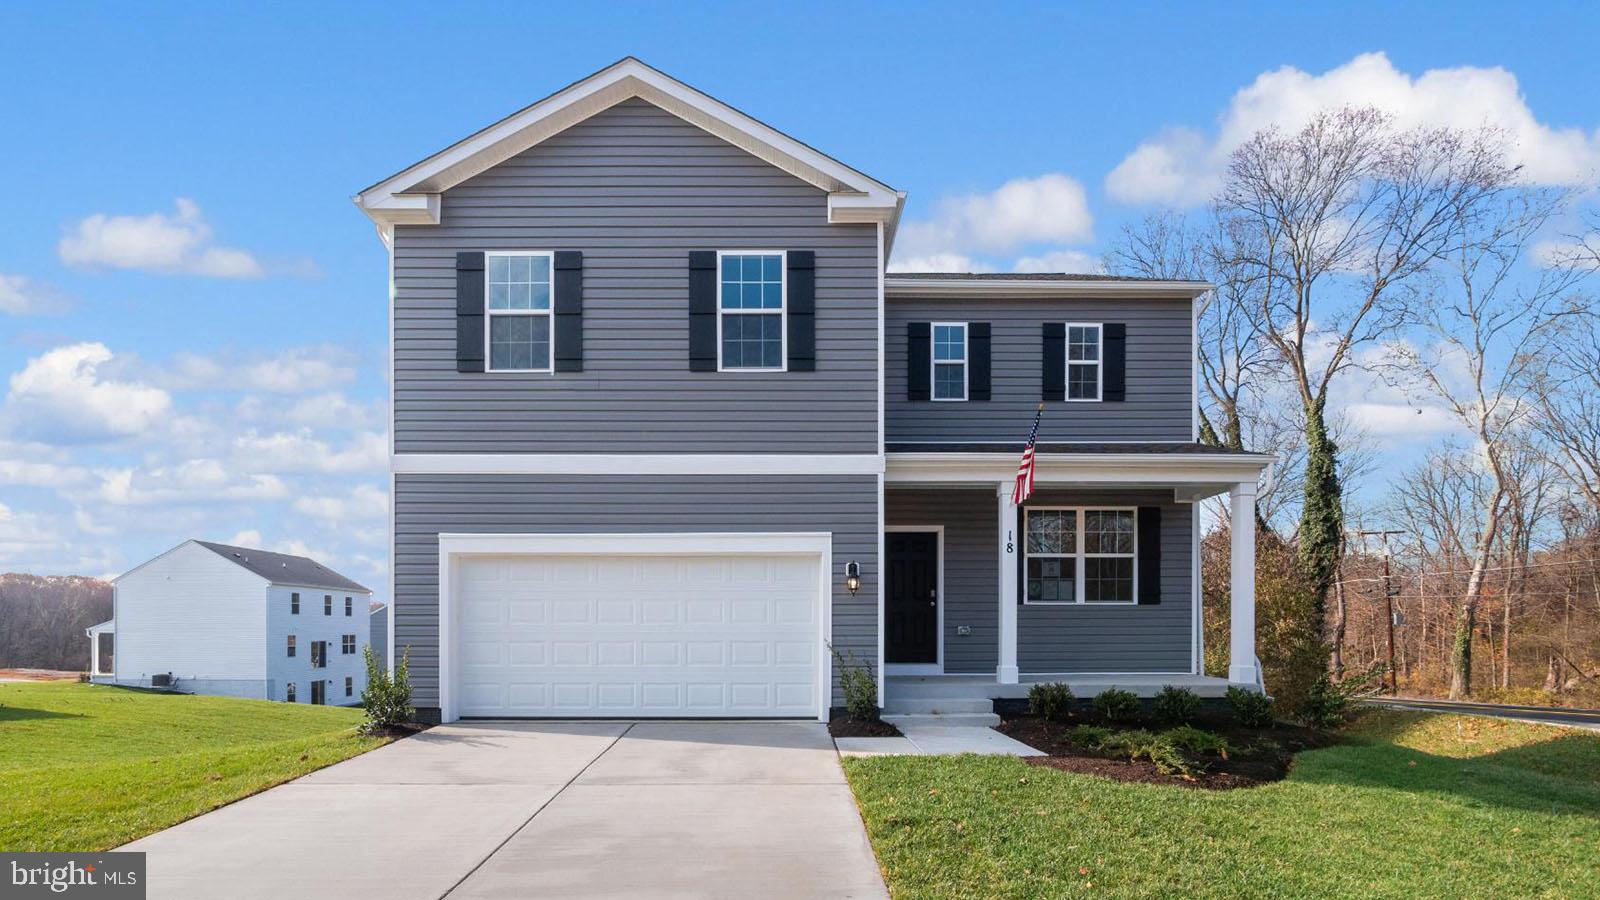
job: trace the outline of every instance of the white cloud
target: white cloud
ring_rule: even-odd
[[[906,273],[949,272],[977,273],[992,271],[993,267],[968,255],[957,253],[936,253],[927,255],[914,257],[903,257],[896,253],[887,268],[889,272]]]
[[[59,314],[67,311],[72,305],[71,298],[51,286],[20,275],[9,275],[0,273],[0,313],[18,316]]]
[[[365,484],[359,485],[343,496],[307,496],[296,499],[293,505],[296,511],[331,522],[343,522],[354,520],[382,519],[388,513],[388,498],[386,493],[375,486]]]
[[[319,391],[354,380],[357,374],[352,363],[352,353],[335,346],[289,348],[272,356],[183,353],[177,354],[170,365],[158,369],[149,376],[152,381],[173,390],[247,390],[278,394],[292,394]]]
[[[1296,130],[1319,112],[1346,106],[1373,106],[1392,114],[1399,127],[1451,127],[1469,129],[1487,125],[1503,129],[1514,145],[1513,152],[1526,177],[1536,184],[1571,185],[1586,183],[1600,170],[1600,130],[1587,132],[1580,128],[1558,128],[1539,122],[1527,104],[1514,74],[1506,69],[1468,66],[1427,70],[1414,77],[1397,69],[1384,52],[1362,54],[1318,76],[1290,66],[1263,73],[1234,96],[1219,118],[1217,133],[1209,136],[1188,128],[1170,128],[1140,145],[1107,176],[1106,189],[1111,196],[1124,202],[1195,205],[1211,196],[1220,181],[1228,154],[1265,126]]]
[[[388,443],[384,434],[377,432],[357,432],[347,446],[337,448],[314,436],[308,428],[293,432],[275,432],[263,434],[251,429],[232,441],[232,460],[235,465],[249,470],[273,472],[308,472],[334,474],[383,472],[388,460]]]
[[[240,249],[213,245],[213,230],[205,220],[198,205],[186,198],[178,198],[173,215],[157,212],[143,216],[94,214],[78,222],[58,243],[58,254],[63,262],[74,267],[128,269],[163,274],[186,274],[229,279],[256,279],[266,275],[265,267],[249,252]]]
[[[290,496],[289,486],[277,475],[240,473],[214,459],[194,459],[171,466],[111,469],[100,471],[101,484],[94,490],[94,497],[102,502],[120,506],[147,506],[161,504],[194,504],[237,501],[280,500]]]
[[[971,194],[943,199],[932,219],[904,223],[896,240],[896,249],[909,260],[947,256],[947,262],[954,262],[973,252],[1007,252],[1035,242],[1066,243],[1092,240],[1093,224],[1084,187],[1074,179],[1059,173],[1048,173],[1037,177],[1013,179],[992,192]]]
[[[1357,402],[1342,407],[1350,423],[1380,439],[1412,442],[1461,429],[1460,423],[1448,410],[1437,406],[1400,403]]]
[[[11,376],[4,421],[12,432],[64,443],[90,441],[139,433],[150,428],[171,411],[171,396],[162,389],[134,381],[119,381],[102,378],[97,370],[113,360],[113,354],[104,344],[90,342],[59,347],[30,360],[21,371]]]
[[[260,530],[246,529],[238,532],[225,542],[231,546],[247,547],[259,549],[264,540]]]
[[[1071,249],[1065,249],[1043,253],[1035,256],[1024,256],[1014,262],[1012,270],[1021,273],[1063,272],[1068,273],[1102,274],[1105,270],[1099,257],[1088,252]]]

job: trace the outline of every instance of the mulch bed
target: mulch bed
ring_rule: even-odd
[[[1108,723],[1089,709],[1074,710],[1063,723],[1026,715],[1006,717],[996,730],[1049,755],[1025,758],[1030,764],[1076,773],[1097,775],[1120,781],[1165,784],[1220,790],[1252,787],[1283,779],[1288,774],[1296,753],[1337,743],[1336,735],[1282,722],[1264,730],[1239,727],[1227,714],[1205,711],[1189,724],[1222,737],[1230,747],[1227,759],[1208,757],[1206,771],[1189,776],[1160,773],[1150,761],[1108,757],[1070,742],[1070,729],[1081,724],[1109,726],[1120,730],[1147,729],[1158,733],[1171,725],[1144,717],[1123,722]]]
[[[828,725],[830,735],[836,738],[847,737],[900,737],[903,733],[895,726],[877,719],[858,719],[848,716],[841,716],[831,720]]]
[[[407,722],[395,725],[382,727],[372,732],[373,736],[392,737],[397,739],[411,736],[420,733],[433,727],[432,725],[418,722]]]

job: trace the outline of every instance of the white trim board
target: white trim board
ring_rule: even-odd
[[[1112,279],[1053,280],[1049,279],[921,278],[915,273],[888,273],[885,284],[887,298],[930,299],[948,297],[980,299],[987,298],[1028,299],[1062,299],[1069,298],[1102,300],[1124,298],[1171,299],[1193,299],[1213,289],[1213,285],[1201,282],[1177,281],[1135,281]]]
[[[884,525],[881,530],[885,534],[894,532],[931,533],[936,534],[936,578],[937,622],[936,661],[932,664],[889,663],[884,655],[882,668],[885,677],[897,675],[945,675],[945,621],[946,605],[945,582],[945,525]],[[885,593],[888,568],[886,556],[886,543],[880,551],[880,568],[885,574],[881,580],[884,584]],[[887,609],[885,601],[880,617],[879,630],[880,636],[885,632]]]
[[[456,638],[456,561],[460,556],[491,555],[550,555],[554,554],[640,556],[816,555],[819,567],[818,702],[817,721],[828,722],[832,696],[831,662],[833,589],[832,534],[828,532],[678,532],[672,533],[516,534],[443,533],[439,535],[439,605],[438,686],[441,721],[446,723],[458,720],[459,699],[455,696],[456,662],[453,645]]]
[[[439,224],[442,192],[623,101],[639,97],[829,193],[829,222],[882,222],[893,226],[904,197],[888,186],[651,67],[633,57],[627,57],[572,84],[433,155],[361,191],[352,200],[378,224]]]
[[[490,453],[399,453],[391,455],[391,471],[396,474],[503,474],[576,475],[621,474],[644,475],[875,475],[884,472],[883,456],[876,454],[615,454]]]

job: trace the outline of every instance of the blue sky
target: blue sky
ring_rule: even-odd
[[[1051,5],[459,4],[147,5],[52,3],[0,8],[0,157],[10,177],[0,268],[0,570],[114,574],[187,537],[238,538],[315,553],[376,587],[385,584],[383,440],[384,250],[348,197],[358,189],[629,53],[909,193],[901,256],[1001,270],[1091,263],[1121,223],[1201,191],[1234,132],[1326,101],[1386,102],[1421,120],[1458,115],[1512,123],[1531,166],[1558,183],[1600,158],[1596,5],[1545,3],[1508,17],[1504,6],[1160,4]]]

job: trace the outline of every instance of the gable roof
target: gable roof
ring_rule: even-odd
[[[210,550],[276,585],[292,585],[371,594],[370,589],[331,570],[308,557],[277,553],[256,549],[196,540],[195,544]]]
[[[883,222],[892,231],[905,195],[758,120],[629,56],[548,96],[429,157],[361,191],[352,199],[381,227],[392,224],[439,224],[442,192],[623,101],[637,96],[829,193],[829,222]]]

